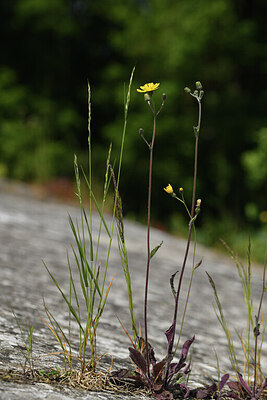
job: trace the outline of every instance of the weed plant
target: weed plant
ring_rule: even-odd
[[[240,345],[244,353],[243,372],[243,377],[239,365],[233,338],[231,331],[227,324],[215,284],[211,276],[207,273],[211,285],[213,289],[214,295],[216,302],[216,307],[214,307],[218,320],[225,334],[227,340],[229,352],[229,357],[232,367],[236,374],[238,381],[232,382],[228,382],[228,386],[232,390],[229,396],[242,399],[245,398],[258,399],[267,386],[267,378],[264,378],[261,366],[261,357],[262,349],[266,327],[267,319],[264,320],[262,307],[264,294],[267,288],[265,279],[266,265],[266,256],[263,271],[262,286],[259,303],[256,314],[253,313],[255,308],[253,303],[252,288],[251,257],[251,245],[249,241],[247,257],[247,267],[232,250],[228,246],[224,241],[223,243],[229,251],[235,263],[240,280],[242,284],[244,301],[247,312],[247,323],[244,335],[242,331],[235,330],[236,335],[240,341]],[[258,339],[261,334],[261,340]]]
[[[13,310],[13,313],[15,320],[20,332],[20,334],[22,341],[23,346],[18,346],[22,354],[24,359],[24,363],[22,366],[23,372],[24,374],[28,372],[32,374],[34,373],[34,366],[35,362],[33,354],[33,339],[34,325],[34,321],[30,324],[27,325],[26,329],[23,329],[19,320],[17,316]]]
[[[75,280],[73,268],[69,256],[67,257],[69,277],[69,292],[65,293],[56,278],[51,272],[49,268],[45,265],[48,273],[61,294],[66,304],[68,312],[68,328],[66,332],[44,302],[45,311],[48,319],[46,323],[60,345],[65,362],[65,370],[68,366],[71,372],[73,368],[73,359],[78,359],[81,365],[81,373],[84,374],[86,370],[95,370],[97,358],[96,345],[97,328],[104,310],[113,278],[107,283],[107,274],[112,242],[114,234],[115,219],[118,197],[118,192],[122,163],[127,121],[128,110],[130,99],[130,94],[134,70],[133,70],[130,79],[124,110],[124,123],[121,140],[121,145],[116,176],[113,171],[114,179],[117,183],[114,198],[111,225],[106,220],[104,214],[106,200],[111,180],[111,154],[112,146],[110,145],[107,158],[103,191],[102,204],[98,202],[94,194],[92,179],[91,119],[91,91],[88,83],[88,163],[89,167],[87,175],[82,167],[79,167],[76,155],[74,159],[74,167],[76,180],[77,194],[80,206],[80,221],[74,221],[69,215],[69,223],[76,243],[72,248],[76,268],[78,272],[79,288]],[[88,215],[85,209],[81,187],[81,175],[85,181],[87,187],[89,200],[89,208]],[[108,238],[105,260],[100,260],[100,249],[101,237],[103,229]],[[79,350],[77,355],[72,342],[73,334],[72,326],[74,322],[78,328],[79,334]],[[99,215],[99,223],[97,231],[93,230],[93,203]],[[90,356],[88,360],[88,347]]]

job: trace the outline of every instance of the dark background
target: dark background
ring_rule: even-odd
[[[199,176],[197,196],[202,199],[202,210],[199,220],[199,238],[203,243],[216,244],[220,236],[237,248],[246,246],[248,236],[252,238],[257,259],[263,258],[266,238],[267,119],[266,114],[267,92],[267,64],[266,1],[224,0],[102,0],[1,0],[0,5],[1,52],[0,65],[0,177],[26,181],[45,182],[58,178],[73,179],[73,152],[77,154],[81,163],[86,166],[87,148],[87,78],[92,86],[92,131],[94,174],[96,186],[102,184],[108,146],[113,141],[113,160],[117,157],[122,131],[124,97],[132,68],[136,65],[129,114],[120,192],[122,196],[126,215],[145,221],[147,199],[148,150],[137,131],[142,127],[148,139],[152,129],[152,115],[136,88],[147,82],[161,82],[160,89],[154,93],[154,100],[160,105],[162,91],[167,94],[167,101],[158,121],[153,178],[152,216],[154,224],[181,234],[187,230],[184,210],[162,190],[169,182],[176,188],[183,186],[186,199],[190,204],[192,180],[194,139],[192,126],[197,124],[197,103],[182,90],[186,85],[194,89],[194,81],[201,80],[205,91],[199,153]]]

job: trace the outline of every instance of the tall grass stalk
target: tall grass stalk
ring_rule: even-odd
[[[127,250],[125,240],[124,224],[123,219],[122,201],[118,190],[117,193],[117,198],[116,211],[115,216],[116,214],[117,228],[117,238],[119,251],[122,265],[125,277],[127,287],[128,295],[128,299],[130,314],[132,325],[132,330],[134,341],[135,346],[139,346],[138,341],[138,334],[136,321],[133,302],[133,297],[131,281],[128,258]],[[110,164],[110,168],[113,180],[115,191],[116,193],[117,185],[115,175],[112,167]]]
[[[45,266],[51,278],[58,289],[67,305],[69,314],[68,327],[68,334],[65,333],[57,320],[45,305],[45,310],[50,324],[47,324],[61,346],[66,364],[68,362],[72,371],[73,346],[72,341],[72,319],[76,322],[79,332],[79,352],[78,359],[80,360],[82,373],[87,369],[95,370],[97,357],[96,352],[96,334],[98,325],[102,315],[113,279],[108,284],[106,280],[114,229],[116,209],[124,146],[125,140],[129,102],[134,70],[133,68],[129,83],[124,115],[124,123],[119,156],[117,177],[116,178],[117,184],[115,192],[111,227],[109,227],[104,216],[105,203],[110,185],[111,177],[109,166],[111,161],[111,144],[108,152],[106,166],[102,201],[100,205],[93,192],[92,169],[91,126],[91,90],[88,82],[88,176],[78,164],[77,156],[74,156],[74,165],[77,194],[80,206],[80,224],[69,216],[69,222],[73,234],[75,245],[72,250],[78,273],[79,287],[75,281],[71,265],[68,256],[68,266],[70,279],[68,296],[64,293],[56,279],[45,264]],[[99,257],[100,244],[103,226],[108,237],[108,242],[105,260],[102,267]],[[89,191],[89,219],[85,209],[81,187],[80,170]],[[95,232],[93,224],[93,202],[98,212],[99,220],[98,228]],[[87,361],[87,352],[88,342],[90,349],[90,361]],[[82,314],[85,307],[86,313]]]
[[[246,325],[245,338],[242,333],[243,332],[235,331],[244,353],[244,357],[243,374],[246,378],[249,385],[252,386],[252,391],[254,398],[256,394],[256,385],[261,386],[263,379],[263,375],[261,369],[261,354],[267,319],[264,320],[262,310],[263,297],[267,287],[265,280],[266,262],[266,256],[263,270],[262,287],[259,304],[256,315],[254,315],[254,311],[252,290],[251,269],[251,246],[250,241],[248,247],[248,253],[247,268],[243,263],[234,253],[224,241],[222,241],[223,243],[230,253],[235,263],[240,280],[242,285],[244,302],[246,304],[247,316],[247,323]],[[233,369],[238,376],[240,374],[240,370],[237,359],[233,338],[227,323],[226,322],[215,284],[211,276],[207,273],[211,285],[213,289],[216,305],[215,312],[220,323],[225,333],[229,350],[229,358]],[[262,335],[261,341],[259,341],[259,335]],[[260,327],[262,327],[262,332],[260,332]]]

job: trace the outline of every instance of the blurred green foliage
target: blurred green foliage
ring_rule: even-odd
[[[183,186],[185,195],[189,203],[191,194],[194,143],[192,125],[196,124],[196,105],[183,90],[184,86],[194,87],[194,82],[200,79],[206,93],[202,103],[204,108],[200,144],[198,197],[202,198],[201,224],[211,242],[227,229],[232,234],[241,230],[260,229],[267,234],[265,217],[267,192],[266,178],[267,128],[266,106],[267,96],[266,2],[262,0],[255,2],[244,0],[218,0],[210,2],[203,0],[102,0],[3,0],[0,4],[1,35],[3,40],[0,70],[0,175],[19,179],[44,181],[56,176],[72,176],[73,152],[79,153],[85,159],[87,140],[87,78],[92,86],[93,115],[92,126],[93,151],[96,179],[102,180],[103,167],[109,142],[113,141],[114,155],[119,145],[123,121],[124,83],[128,81],[132,66],[137,65],[128,123],[121,190],[126,212],[143,219],[146,211],[148,151],[137,132],[141,126],[148,141],[152,130],[152,116],[142,96],[134,90],[148,81],[161,82],[160,90],[154,93],[154,100],[160,105],[162,92],[167,93],[167,101],[158,121],[153,177],[154,181],[152,203],[154,220],[170,227],[176,226],[177,204],[167,197],[163,187],[170,183],[175,187]]]

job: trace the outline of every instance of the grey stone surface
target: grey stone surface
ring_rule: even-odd
[[[24,195],[17,196],[1,192],[0,197],[0,347],[0,368],[20,368],[23,358],[18,347],[21,342],[20,333],[12,313],[14,311],[23,325],[35,320],[34,339],[34,356],[41,356],[35,364],[38,369],[62,364],[62,356],[48,354],[60,351],[59,346],[39,316],[45,317],[42,296],[49,308],[66,329],[68,325],[68,313],[63,299],[42,264],[43,259],[64,290],[68,291],[67,249],[69,252],[72,265],[76,267],[70,252],[73,239],[68,222],[69,213],[75,220],[80,214],[79,209],[69,205],[55,204],[35,200]],[[224,308],[226,317],[231,327],[244,330],[246,321],[245,309],[242,299],[242,289],[233,261],[198,245],[196,262],[203,256],[203,263],[195,274],[182,341],[196,335],[193,353],[191,382],[193,386],[204,381],[204,373],[216,376],[214,348],[217,352],[222,370],[230,371],[226,341],[213,310],[213,294],[205,273],[206,270],[213,276]],[[170,275],[181,268],[185,245],[185,241],[153,228],[151,234],[152,248],[163,240],[163,246],[152,261],[151,268],[149,294],[149,338],[159,358],[166,354],[166,341],[164,333],[171,323],[173,310],[173,299],[169,284]],[[108,281],[115,275],[107,304],[98,329],[98,354],[106,354],[100,362],[100,367],[110,366],[113,360],[114,369],[130,365],[128,354],[129,341],[122,329],[117,317],[122,321],[126,328],[130,331],[130,321],[126,286],[115,239],[112,248],[108,273]],[[103,392],[95,393],[71,389],[60,389],[44,384],[30,385],[0,382],[0,399],[47,399],[51,400],[84,399],[133,399],[136,397]],[[146,260],[146,231],[144,227],[128,220],[125,224],[129,261],[130,259],[136,316],[142,325],[144,283]],[[108,245],[108,238],[103,228],[102,234],[99,260],[103,269]],[[256,305],[261,285],[261,269],[256,267],[253,271],[254,289]],[[185,299],[185,294],[191,271],[192,251],[185,276],[181,298],[181,310]],[[267,342],[264,342],[262,361],[266,373]],[[78,330],[73,326],[74,343],[78,343]],[[94,226],[98,228],[99,218],[95,215],[93,220]],[[242,361],[242,350],[237,355]],[[111,220],[107,217],[109,227]]]

